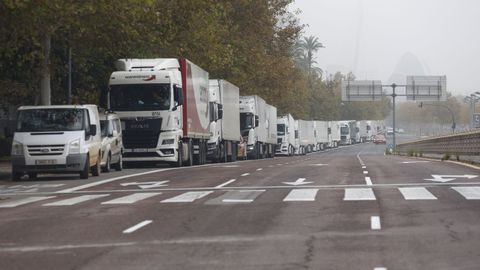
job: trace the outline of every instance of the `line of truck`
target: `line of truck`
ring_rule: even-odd
[[[294,119],[290,114],[277,117],[277,109],[257,95],[241,96],[238,87],[223,79],[210,79],[208,72],[186,59],[166,58],[150,59],[120,59],[115,64],[117,70],[110,75],[108,94],[108,111],[116,113],[121,120],[122,160],[126,162],[143,162],[148,161],[169,163],[174,166],[199,165],[208,161],[221,162],[234,161],[238,158],[247,159],[272,158],[275,154],[286,155],[303,154],[341,145],[366,141],[383,127],[380,121],[319,121]],[[95,176],[100,173],[100,160],[104,154],[97,143],[100,139],[100,126],[98,112],[95,105],[63,105],[59,106],[31,106],[19,108],[18,128],[15,133],[12,151],[12,175],[17,178],[26,173],[30,175],[46,172],[78,172],[84,179],[90,170]],[[75,117],[75,127],[68,128],[64,118],[68,116]]]

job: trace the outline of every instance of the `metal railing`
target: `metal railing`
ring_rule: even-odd
[[[435,137],[404,143],[398,144],[395,150],[399,153],[409,153],[442,154],[463,155],[467,155],[471,156],[476,155],[480,155],[480,131],[471,131],[473,132],[459,133],[450,135]]]

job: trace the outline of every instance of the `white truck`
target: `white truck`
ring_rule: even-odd
[[[327,121],[315,121],[315,128],[316,142],[316,146],[317,150],[324,150],[328,147],[329,143],[329,122]]]
[[[277,142],[276,155],[284,155],[291,156],[295,154],[295,121],[291,114],[288,114],[277,118]]]
[[[329,147],[332,148],[338,147],[339,143],[340,145],[341,138],[340,125],[338,121],[330,121],[328,122],[329,134]]]
[[[259,96],[254,95],[252,96],[240,96],[240,129],[243,140],[247,142],[247,154],[248,158],[256,159],[268,157],[273,157],[275,153],[275,148],[277,141],[277,121],[276,108],[268,104]]]
[[[299,139],[300,147],[304,149],[305,153],[309,153],[314,151],[315,145],[315,121],[311,121],[299,120],[298,123]]]
[[[362,120],[356,122],[358,130],[357,135],[357,142],[359,143],[363,143],[368,141],[368,127],[367,122],[366,120]]]
[[[20,180],[23,175],[28,174],[29,178],[36,178],[38,173],[79,173],[81,179],[88,179],[90,171],[94,176],[99,176],[101,169],[101,137],[99,113],[96,105],[53,105],[49,106],[23,106],[18,109],[17,125],[13,140],[11,153],[12,175],[13,180]]]
[[[156,58],[154,59],[121,59],[116,62],[117,70],[111,74],[108,93],[109,109],[115,111],[119,116],[122,122],[124,150],[124,162],[141,161],[165,162],[175,166],[202,164],[206,163],[207,142],[210,138],[209,92],[209,73],[186,59],[166,58]]]
[[[210,127],[211,136],[208,143],[207,159],[217,162],[235,161],[237,157],[237,148],[241,137],[240,130],[239,94],[239,88],[225,80],[217,79],[209,80],[209,94],[211,122]]]
[[[345,145],[355,144],[357,139],[357,130],[356,121],[352,120],[349,120],[345,121],[339,121],[341,134],[341,139],[340,144]]]

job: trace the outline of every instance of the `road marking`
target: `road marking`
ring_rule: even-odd
[[[363,174],[368,174],[368,171],[363,171]]]
[[[242,177],[247,176],[251,175],[249,174],[251,173],[245,173],[241,175]]]
[[[212,191],[193,191],[191,192],[187,192],[178,196],[176,196],[172,198],[161,201],[161,203],[183,203],[192,202],[196,200],[200,199],[214,192]]]
[[[165,181],[160,181],[142,182],[138,182],[122,183],[119,185],[124,186],[135,186],[135,185],[142,189],[149,189],[153,188],[166,187],[170,181],[171,180],[163,180]]]
[[[53,198],[57,197],[55,196],[41,196],[37,197],[30,197],[18,200],[13,201],[9,201],[1,203],[0,204],[0,208],[10,208],[26,204],[36,202]]]
[[[222,184],[215,187],[217,189],[221,188],[236,181],[236,179],[232,179]]]
[[[361,151],[357,154],[357,158],[362,166],[366,166],[365,165],[363,161],[360,157],[360,154],[363,152]]]
[[[381,230],[381,226],[380,217],[378,216],[371,216],[371,229],[374,230]]]
[[[375,267],[374,270],[387,270],[387,268],[383,267]]]
[[[103,202],[101,203],[102,205],[119,204],[132,204],[141,200],[142,200],[155,196],[162,194],[160,193],[135,193],[130,195],[118,198],[108,201]]]
[[[376,198],[371,188],[346,188],[345,191],[344,200],[347,201],[363,201],[376,200]]]
[[[480,187],[452,187],[452,189],[456,191],[462,195],[465,199],[470,200],[479,200],[480,198]]]
[[[315,201],[315,199],[316,195],[319,190],[320,189],[295,189],[291,191],[290,191],[288,195],[285,197],[283,201],[287,202],[292,201]]]
[[[258,196],[264,192],[266,191],[264,190],[239,190],[237,191],[230,191],[220,196],[213,199],[207,201],[205,204],[210,205],[216,205],[228,203],[250,203],[254,201]]]
[[[362,166],[362,169],[366,169],[366,166]]]
[[[107,183],[133,177],[151,174],[168,170],[173,170],[171,169],[160,169],[156,170],[145,172],[134,174],[117,177],[103,180],[84,185],[58,191],[55,193],[69,193],[80,190],[100,185]]]
[[[283,182],[284,184],[296,186],[301,185],[310,184],[314,182],[303,182],[307,179],[303,178],[299,178],[294,182]]]
[[[405,188],[398,188],[405,200],[437,200],[437,198],[430,192],[425,188],[423,187],[409,187]]]
[[[373,184],[370,177],[365,177],[366,184],[370,186],[373,185]]]
[[[431,161],[404,161],[400,163],[404,164],[408,164],[423,163],[428,163]]]
[[[124,234],[128,234],[132,233],[145,226],[153,222],[152,220],[146,220],[138,224],[123,231]]]
[[[109,196],[109,194],[100,194],[98,195],[84,195],[68,199],[58,201],[50,203],[44,204],[42,205],[45,206],[69,206],[81,203],[87,201],[96,199],[104,197]]]
[[[264,168],[259,168],[255,171],[262,171],[263,169]]]
[[[463,178],[472,179],[478,177],[478,175],[468,175],[464,174],[466,175],[432,175],[433,178],[431,179],[424,179],[424,180],[436,182],[441,182],[443,183],[451,181],[456,179],[457,178]]]

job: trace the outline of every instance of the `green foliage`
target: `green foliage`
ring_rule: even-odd
[[[442,158],[442,160],[450,160],[451,157],[450,153],[445,153]]]

